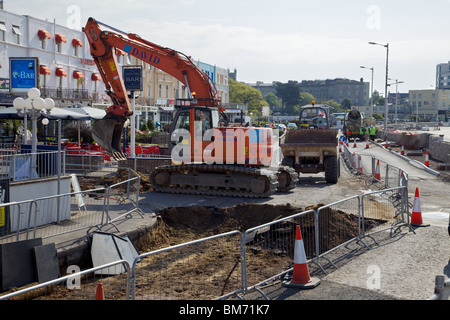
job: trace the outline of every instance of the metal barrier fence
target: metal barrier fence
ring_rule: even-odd
[[[331,259],[329,259],[325,256],[352,241],[362,239],[361,216],[360,196],[353,196],[321,207],[317,209],[315,221],[315,240],[316,244],[315,251],[316,254],[313,260],[325,273],[324,269],[319,262],[319,258],[324,258],[333,266],[335,266]]]
[[[435,281],[435,290],[434,294],[427,300],[450,300],[450,279],[446,280],[444,276],[436,276]]]
[[[379,189],[386,189],[396,187],[407,186],[408,178],[408,173],[401,168],[393,165],[383,160],[370,155],[360,154],[353,152],[344,144],[341,148],[343,148],[341,155],[347,167],[353,175],[365,176],[372,180],[368,181],[372,184],[376,183],[379,185]]]
[[[139,255],[132,264],[129,284],[131,288],[125,292],[131,292],[131,299],[181,299],[185,300],[208,299],[225,299],[231,296],[241,298],[240,294],[246,294],[251,290],[256,290],[265,295],[259,288],[273,280],[289,277],[292,270],[295,241],[295,228],[299,224],[302,234],[307,262],[317,264],[325,274],[326,271],[319,262],[319,258],[323,258],[336,268],[333,259],[340,257],[341,253],[331,254],[337,249],[354,241],[360,242],[370,249],[364,242],[365,237],[371,237],[376,232],[398,228],[403,225],[408,225],[405,221],[407,206],[402,205],[398,208],[397,195],[404,199],[399,203],[404,204],[407,193],[398,190],[406,191],[406,187],[401,187],[368,193],[360,197],[355,196],[324,206],[279,219],[247,230],[242,234],[237,230],[159,249]],[[123,286],[124,275],[108,277],[111,282],[111,291],[116,292],[116,286]],[[83,293],[70,295],[73,300],[83,297]],[[123,299],[124,295],[116,295],[115,299]],[[61,298],[56,294],[55,299]]]
[[[307,259],[311,259],[314,255],[315,213],[314,209],[303,212],[280,219],[246,230],[243,235],[241,244],[242,276],[242,288],[244,293],[248,293],[248,291],[255,289],[262,284],[282,276],[289,271],[293,261],[296,225],[300,225]]]
[[[9,148],[1,151],[0,160],[0,175],[13,181],[20,181],[37,179],[58,176],[59,151],[40,151],[35,153],[27,152],[26,151],[21,153],[17,153],[17,150]],[[64,170],[60,169],[59,174],[64,174]]]
[[[238,230],[201,239],[142,254],[136,258],[132,266],[132,277],[131,284],[132,299],[156,299],[160,300],[165,299],[171,300],[176,299],[186,300],[209,299],[214,299],[223,295],[228,292],[239,290],[241,283],[239,270],[240,271],[239,247],[241,239],[241,234]]]
[[[408,194],[407,187],[401,187],[386,189],[379,191],[365,193],[361,198],[362,212],[362,236],[367,237],[372,235],[375,233],[388,230],[394,231],[402,226],[409,226],[409,215]],[[371,227],[368,231],[369,224],[367,224],[369,218],[377,225]]]
[[[72,174],[71,185],[73,192],[27,200],[0,204],[0,209],[6,213],[7,224],[10,228],[4,228],[0,233],[0,243],[18,241],[27,239],[46,238],[75,231],[95,229],[100,230],[107,225],[113,225],[118,220],[134,212],[142,216],[138,206],[140,179],[139,175],[129,168],[109,167],[96,168],[85,166],[85,175],[78,178],[92,179],[94,187],[98,181],[104,181],[117,175],[121,178],[112,182],[107,186],[81,190],[77,176]]]
[[[68,269],[68,275],[30,287],[0,296],[0,300],[90,300],[94,300],[96,293],[97,285],[101,283],[103,290],[105,300],[129,300],[130,294],[130,280],[131,270],[129,262],[125,260],[120,260],[82,271],[78,271],[78,267],[72,265]],[[117,268],[122,271],[125,267],[125,273],[123,273],[113,279],[106,277],[102,274],[102,269],[110,270]]]

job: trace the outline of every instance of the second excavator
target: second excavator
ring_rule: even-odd
[[[149,177],[154,191],[175,193],[265,198],[277,191],[285,192],[295,187],[299,175],[291,167],[281,166],[282,155],[276,133],[271,128],[237,127],[229,126],[213,81],[208,75],[198,68],[188,56],[175,50],[157,45],[134,34],[124,32],[93,19],[89,18],[83,30],[90,45],[90,51],[100,73],[113,105],[106,109],[106,116],[94,124],[92,132],[95,141],[117,160],[127,159],[121,151],[121,137],[124,123],[133,113],[117,59],[116,50],[120,50],[171,75],[184,84],[189,95],[187,99],[178,99],[170,129],[172,165],[157,167]],[[101,27],[109,29],[104,31]]]

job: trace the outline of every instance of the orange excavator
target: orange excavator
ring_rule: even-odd
[[[282,155],[278,146],[278,141],[271,128],[230,127],[222,108],[214,83],[210,77],[196,66],[188,56],[175,50],[157,45],[134,34],[124,32],[89,17],[83,30],[90,45],[90,51],[105,85],[107,92],[114,104],[107,108],[105,117],[94,124],[92,131],[93,139],[117,160],[126,160],[121,150],[121,136],[124,123],[133,113],[117,59],[117,50],[121,50],[173,76],[186,86],[190,98],[177,100],[170,131],[172,165],[158,167],[150,175],[151,184],[155,191],[175,193],[245,197],[268,197],[276,191],[287,191],[295,187],[298,176],[292,168],[280,165]]]

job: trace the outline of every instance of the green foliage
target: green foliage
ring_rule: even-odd
[[[266,106],[269,105],[263,98],[260,91],[248,85],[229,79],[229,83],[230,103],[244,104],[247,105],[249,114],[251,112],[255,115],[260,116],[262,113],[262,106]]]

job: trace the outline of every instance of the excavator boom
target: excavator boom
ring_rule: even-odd
[[[134,34],[126,33],[90,18],[83,30],[89,42],[91,54],[103,79],[108,94],[114,103],[107,109],[105,118],[94,123],[93,132],[94,139],[117,160],[126,159],[120,149],[121,135],[124,123],[133,113],[117,60],[116,50],[120,50],[173,76],[186,86],[190,98],[175,109],[172,125],[170,145],[173,165],[159,167],[151,172],[150,181],[155,191],[194,194],[229,196],[262,197],[270,196],[275,190],[288,191],[294,187],[298,177],[293,169],[288,167],[276,167],[274,171],[264,167],[273,164],[272,135],[272,128],[248,128],[226,127],[227,120],[221,121],[219,114],[222,110],[214,83],[208,75],[197,67],[188,56],[175,50],[157,45]],[[101,30],[102,25],[110,30]]]
[[[219,102],[216,98],[216,89],[210,78],[206,74],[196,67],[189,57],[175,50],[159,46],[136,35],[123,32],[93,19],[89,18],[83,30],[87,37],[90,47],[90,51],[106,87],[106,92],[114,103],[106,111],[105,118],[96,122],[93,127],[92,132],[94,140],[117,160],[126,159],[121,150],[120,145],[123,126],[125,122],[133,113],[117,59],[117,50],[120,50],[172,75],[185,85],[191,94],[192,88],[195,92],[195,97],[199,99],[208,99]],[[111,30],[102,30],[101,26],[105,27]]]

